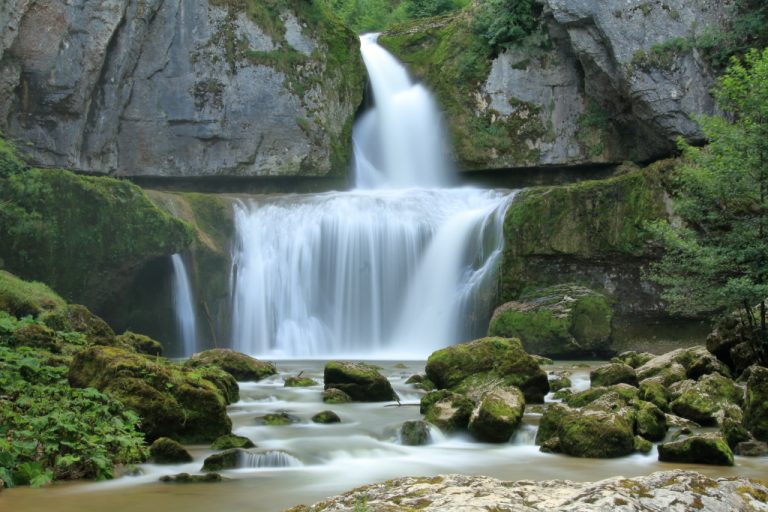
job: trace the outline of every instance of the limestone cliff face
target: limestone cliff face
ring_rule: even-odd
[[[471,10],[456,16],[434,19],[398,28],[384,35],[380,40],[413,68],[414,72],[435,88],[450,124],[456,148],[456,159],[465,170],[540,166],[562,166],[618,162],[629,159],[640,161],[655,159],[669,154],[680,135],[690,142],[702,139],[694,115],[714,113],[715,105],[709,90],[713,84],[712,72],[690,41],[709,30],[719,28],[727,17],[732,2],[669,0],[541,0],[543,33],[537,45],[526,44],[504,52],[490,61],[478,53],[475,62],[467,62],[474,39]],[[441,86],[445,82],[454,83],[463,76],[463,85],[451,89]],[[462,45],[464,52],[450,51],[450,47]]]
[[[0,8],[0,131],[26,143],[25,149],[36,164],[126,176],[336,176],[346,172],[353,115],[361,101],[365,74],[359,55],[357,38],[317,4],[299,0],[247,1],[211,0],[72,0],[6,0]]]

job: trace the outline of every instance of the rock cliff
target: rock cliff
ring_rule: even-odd
[[[347,171],[352,119],[361,100],[365,73],[359,55],[357,38],[319,4],[297,0],[115,0],[95,1],[9,0],[0,5],[0,128],[6,136],[25,141],[27,153],[35,164],[124,176],[337,176]]]
[[[665,0],[608,0],[541,0],[541,33],[493,57],[478,49],[483,46],[473,28],[473,11],[402,25],[383,35],[380,40],[436,91],[446,112],[456,148],[456,159],[464,169],[477,170],[525,167],[583,165],[620,162],[624,160],[647,161],[668,155],[675,147],[676,138],[683,137],[693,143],[703,138],[692,116],[713,113],[715,106],[709,91],[713,83],[712,72],[696,47],[696,38],[723,25],[732,2]]]

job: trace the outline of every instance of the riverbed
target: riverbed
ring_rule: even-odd
[[[528,408],[522,427],[509,443],[499,445],[480,443],[463,436],[446,437],[434,430],[432,445],[417,447],[403,446],[398,440],[398,428],[404,421],[420,419],[418,403],[423,392],[404,382],[413,374],[423,372],[424,361],[375,361],[400,396],[400,403],[360,403],[329,405],[321,401],[323,361],[277,361],[279,374],[257,383],[240,383],[241,400],[229,408],[234,433],[248,437],[258,446],[252,452],[273,455],[259,460],[277,461],[287,467],[244,468],[222,472],[226,482],[203,484],[171,484],[158,482],[159,476],[183,472],[198,473],[204,459],[213,452],[208,446],[188,446],[195,462],[181,465],[139,465],[134,476],[124,476],[108,482],[63,483],[39,489],[19,488],[0,492],[0,510],[16,512],[72,512],[95,511],[124,512],[203,512],[278,511],[300,503],[308,504],[361,485],[401,476],[433,476],[438,474],[457,473],[492,476],[506,480],[537,480],[564,479],[576,481],[593,481],[619,475],[630,477],[677,468],[694,469],[710,476],[747,476],[764,478],[768,471],[768,458],[736,457],[735,467],[725,467],[660,463],[655,449],[648,455],[639,454],[611,460],[581,459],[540,452],[533,442],[540,415]],[[601,363],[561,363],[543,367],[548,371],[570,370],[575,390],[589,387],[589,369]],[[285,410],[298,419],[297,423],[281,426],[259,425],[262,415]],[[284,388],[283,378],[301,373],[318,381],[319,385],[306,388]],[[335,411],[343,421],[339,424],[321,425],[312,423],[310,419],[315,413],[329,409]]]

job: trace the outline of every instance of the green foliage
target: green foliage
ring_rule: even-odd
[[[56,358],[46,351],[24,347],[10,348],[8,344],[12,334],[21,327],[36,323],[29,317],[18,319],[0,311],[0,416],[3,420],[0,424],[0,478],[7,486],[22,485],[41,486],[55,479],[92,478],[99,479],[112,478],[114,464],[129,464],[143,461],[146,456],[143,437],[137,430],[139,418],[131,411],[125,411],[122,404],[93,389],[72,389],[67,382],[68,369],[66,358]]]
[[[698,48],[702,49],[710,62],[717,68],[723,68],[728,65],[732,56],[740,56],[745,54],[752,48],[765,48],[768,44],[768,0],[737,0],[734,7],[734,12],[725,30],[713,30],[698,37],[695,43]]]
[[[632,60],[632,64],[638,68],[647,71],[653,68],[669,70],[678,57],[692,50],[697,43],[688,38],[678,37],[666,41],[662,43],[653,45],[648,52],[641,50],[636,51]]]
[[[710,144],[704,148],[694,148],[680,142],[688,163],[680,171],[676,181],[675,212],[682,222],[674,225],[661,221],[652,224],[652,229],[667,250],[665,257],[654,269],[654,279],[666,287],[664,296],[673,311],[690,315],[713,312],[727,313],[740,308],[743,312],[743,322],[759,331],[757,348],[765,362],[766,324],[765,299],[768,295],[768,50],[748,52],[743,63],[734,59],[720,81],[716,96],[721,107],[728,112],[728,117],[704,117],[700,121]],[[757,322],[753,317],[753,304],[760,304]]]
[[[541,19],[541,5],[533,0],[485,0],[478,5],[471,28],[484,42],[489,48],[492,55],[497,55],[500,51],[520,43],[526,38],[540,29]]]
[[[468,5],[468,0],[323,0],[333,12],[343,20],[345,24],[357,33],[377,32],[382,31],[398,23],[414,19],[436,16],[458,10]]]

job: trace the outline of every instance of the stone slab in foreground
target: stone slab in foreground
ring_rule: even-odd
[[[562,480],[509,482],[483,476],[445,475],[430,478],[420,477],[407,477],[362,487],[307,507],[303,505],[292,508],[288,512],[336,512],[365,510],[369,512],[395,512],[416,510],[449,512],[498,511],[647,511],[684,512],[693,510],[733,512],[738,511],[768,511],[768,487],[748,478],[728,478],[712,479],[696,472],[675,470],[634,478],[616,477],[596,482],[580,483]]]

